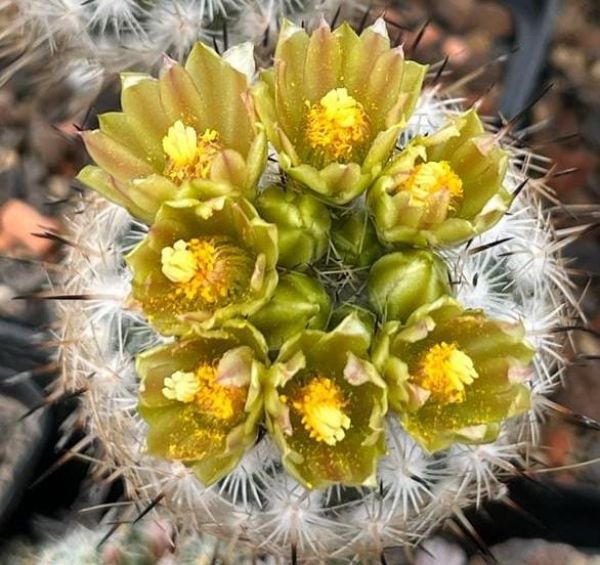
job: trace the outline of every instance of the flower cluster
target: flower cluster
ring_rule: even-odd
[[[256,76],[251,46],[244,43],[221,55],[197,43],[184,65],[168,60],[158,79],[138,73],[123,74],[122,111],[101,115],[99,130],[83,132],[84,142],[96,165],[84,168],[78,178],[149,226],[147,236],[125,257],[132,274],[129,308],[141,311],[153,329],[172,340],[138,355],[136,367],[140,380],[138,411],[148,424],[147,451],[156,457],[183,462],[207,485],[227,476],[266,431],[278,448],[285,471],[310,490],[333,484],[376,487],[378,466],[386,451],[386,427],[392,418],[430,454],[458,443],[484,443],[496,439],[505,420],[530,408],[527,368],[533,354],[520,323],[492,320],[483,311],[465,308],[454,297],[449,272],[440,251],[465,242],[491,228],[503,217],[511,202],[504,184],[509,155],[485,129],[474,110],[447,117],[447,123],[431,136],[416,136],[403,146],[398,143],[420,95],[427,67],[405,59],[402,49],[391,47],[382,20],[357,35],[346,23],[333,30],[323,23],[311,34],[287,21],[282,25],[273,66]],[[269,142],[280,175],[266,173]]]

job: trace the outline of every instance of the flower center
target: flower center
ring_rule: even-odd
[[[423,357],[414,380],[419,386],[431,392],[431,398],[446,404],[463,402],[465,398],[465,385],[470,385],[479,376],[475,369],[472,359],[458,348],[456,344],[449,344],[442,342],[430,348]]]
[[[206,413],[219,420],[229,420],[243,413],[247,392],[247,387],[223,386],[217,382],[217,372],[214,364],[201,363],[195,372],[189,372],[177,371],[169,377],[165,378],[162,393],[167,399],[174,400],[184,403],[190,403],[195,402],[201,412]]]
[[[331,379],[317,376],[301,389],[291,405],[301,416],[301,421],[305,429],[309,432],[309,436],[319,442],[323,442],[331,446],[344,439],[345,435],[345,430],[349,429],[351,422],[350,418],[344,413],[343,409],[347,403],[341,390]],[[284,401],[288,400],[283,396]]]
[[[361,104],[348,93],[346,88],[338,88],[330,91],[316,103],[312,105],[307,101],[308,110],[306,128],[306,133],[309,145],[316,151],[324,156],[327,161],[350,161],[356,147],[363,143],[370,133],[368,118]]]
[[[432,161],[416,165],[409,175],[397,188],[398,191],[407,191],[410,195],[410,205],[418,207],[427,207],[431,202],[431,197],[440,193],[446,192],[450,198],[450,208],[463,198],[462,181],[447,161]]]
[[[223,148],[218,132],[208,128],[199,136],[193,127],[184,125],[179,119],[169,129],[162,141],[163,149],[167,157],[167,163],[165,172],[175,183],[180,183],[187,179],[198,178],[204,179],[208,178],[213,160]]]
[[[244,250],[232,244],[227,238],[215,236],[206,238],[194,238],[188,241],[178,240],[173,245],[163,248],[161,252],[161,269],[163,273],[169,280],[177,285],[176,294],[191,300],[201,300],[206,303],[213,305],[224,300],[233,298],[241,292],[249,281],[252,270],[252,259]]]

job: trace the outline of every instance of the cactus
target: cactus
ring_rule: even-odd
[[[535,174],[543,160],[507,142],[507,130],[486,128],[473,110],[422,85],[426,68],[404,59],[401,49],[391,48],[383,19],[357,35],[347,23],[332,30],[323,21],[310,33],[287,21],[275,47],[275,68],[248,77],[234,57],[228,59],[240,84],[253,83],[243,97],[254,120],[251,131],[266,134],[272,146],[260,180],[249,187],[243,158],[232,157],[237,139],[219,141],[218,151],[205,143],[206,122],[223,100],[205,101],[192,84],[199,78],[194,52],[217,59],[207,48],[194,49],[184,68],[169,60],[158,81],[138,74],[125,77],[124,112],[100,118],[101,130],[83,134],[98,167],[80,178],[114,202],[88,195],[68,225],[69,249],[58,293],[79,300],[60,300],[62,384],[68,390],[87,390],[81,401],[89,434],[102,443],[101,473],[123,477],[128,495],[178,530],[181,548],[207,533],[226,545],[240,543],[249,555],[311,562],[379,559],[387,548],[417,544],[436,527],[468,505],[504,496],[506,479],[526,465],[525,454],[539,443],[539,426],[566,363],[558,327],[570,325],[578,303],[560,251],[573,234],[552,229],[553,209],[544,207],[545,177]],[[131,89],[142,84],[149,85],[139,104],[160,92],[152,117],[161,135],[155,140],[131,119]],[[224,98],[235,83],[207,73],[204,87],[219,83]],[[215,11],[226,3],[204,2]]]

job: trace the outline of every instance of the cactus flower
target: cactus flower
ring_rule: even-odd
[[[337,204],[347,203],[366,189],[380,172],[395,146],[398,134],[413,110],[420,91],[426,67],[405,59],[401,48],[391,48],[383,19],[358,36],[346,23],[334,31],[324,22],[309,36],[304,30],[286,21],[283,26],[276,49],[274,68],[262,73],[261,80],[254,90],[257,110],[271,142],[278,152],[280,164],[290,178],[307,187],[329,202]]]
[[[505,214],[511,198],[502,185],[508,164],[508,152],[499,147],[492,134],[486,133],[474,109],[451,119],[450,123],[432,135],[416,137],[392,160],[370,191],[368,201],[380,238],[388,244],[408,244],[422,246],[451,245],[461,243],[490,228]]]
[[[349,315],[332,332],[309,330],[301,332],[283,345],[277,358],[267,375],[265,387],[265,405],[268,429],[282,453],[282,462],[287,471],[308,488],[312,489],[333,483],[374,486],[377,461],[385,453],[384,418],[387,409],[386,386],[367,356],[372,334],[355,315]]]
[[[191,199],[168,202],[162,206],[148,235],[126,258],[133,272],[132,297],[141,307],[151,324],[164,334],[182,335],[191,328],[208,329],[232,317],[252,314],[266,302],[276,288],[277,235],[275,226],[262,220],[248,200],[220,197],[204,202]]]
[[[162,202],[187,197],[202,199],[234,193],[253,199],[258,180],[266,164],[266,139],[263,129],[257,122],[249,90],[250,77],[237,68],[247,69],[246,61],[253,61],[252,46],[248,44],[235,47],[221,56],[199,42],[192,50],[184,66],[169,59],[158,80],[142,73],[123,73],[121,99],[123,111],[103,114],[99,118],[100,129],[83,132],[83,139],[89,153],[98,166],[86,166],[78,176],[83,183],[124,207],[143,221],[151,223]]]
[[[138,410],[149,426],[147,441],[148,452],[161,458],[179,460],[190,466],[203,483],[210,484],[224,476],[235,467],[246,450],[255,442],[263,407],[260,389],[260,381],[266,359],[266,345],[260,333],[246,322],[237,320],[226,323],[220,331],[206,333],[200,336],[157,347],[139,355],[136,360],[137,372],[141,379]]]
[[[439,451],[456,442],[471,443],[485,443],[495,440],[504,420],[529,409],[530,391],[523,381],[534,352],[524,339],[524,327],[519,323],[507,323],[488,319],[481,310],[465,310],[452,298],[442,297],[434,303],[421,307],[410,316],[406,323],[389,322],[383,326],[374,346],[373,360],[388,385],[390,406],[408,432],[429,452]]]

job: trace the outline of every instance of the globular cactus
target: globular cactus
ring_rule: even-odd
[[[252,556],[305,562],[378,560],[390,548],[417,544],[449,517],[465,523],[463,507],[505,495],[505,480],[527,465],[526,456],[539,443],[539,424],[565,367],[562,333],[576,314],[577,300],[560,252],[577,229],[562,232],[552,227],[554,208],[545,206],[544,160],[510,142],[509,128],[491,129],[470,109],[426,86],[427,67],[405,59],[402,48],[391,48],[383,19],[358,34],[346,23],[333,30],[322,20],[310,33],[286,20],[279,34],[273,67],[256,74],[250,44],[239,44],[222,55],[198,43],[183,66],[169,58],[157,79],[136,72],[123,75],[122,112],[100,116],[100,129],[82,134],[94,162],[78,178],[106,198],[86,196],[68,223],[69,250],[56,293],[63,327],[59,339],[64,388],[80,391],[89,434],[100,441],[100,472],[123,479],[127,496],[174,526],[183,541],[207,534],[226,544],[241,544]],[[133,505],[121,519],[136,518]]]

